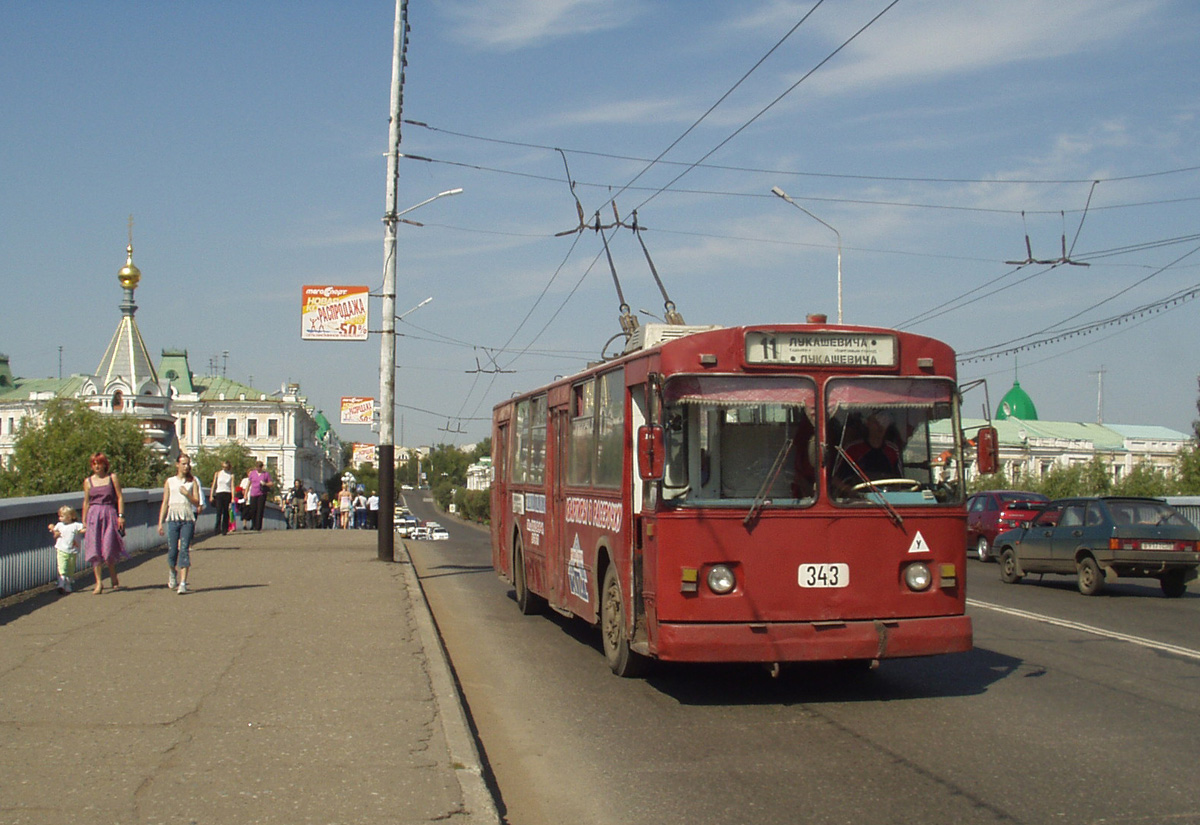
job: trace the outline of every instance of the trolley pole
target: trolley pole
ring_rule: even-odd
[[[407,17],[407,0],[397,0],[394,23],[394,41],[387,164],[387,184],[384,251],[385,267],[382,294],[382,321],[380,375],[379,481],[381,502],[378,520],[377,556],[380,561],[393,562],[394,557],[395,450],[394,435],[395,400],[395,328],[397,225],[398,167],[405,57],[408,30]]]

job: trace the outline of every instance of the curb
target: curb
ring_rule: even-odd
[[[500,825],[502,822],[493,797],[484,780],[481,760],[462,705],[463,700],[455,684],[449,660],[405,542],[396,542],[403,557],[397,560],[407,568],[406,582],[420,639],[426,655],[429,678],[446,739],[452,770],[460,786],[468,821]]]

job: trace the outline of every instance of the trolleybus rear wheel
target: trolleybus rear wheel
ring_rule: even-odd
[[[649,660],[631,649],[626,631],[624,617],[625,610],[616,569],[612,564],[606,570],[601,591],[600,620],[602,640],[606,659],[613,673],[622,677],[635,677],[644,673],[648,666]]]
[[[514,587],[518,608],[523,615],[533,615],[541,613],[546,605],[545,600],[529,591],[526,580],[523,547],[523,543],[518,539],[515,544],[513,558],[513,575]]]

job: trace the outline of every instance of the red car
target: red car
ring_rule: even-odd
[[[1028,491],[1006,490],[983,491],[972,495],[967,501],[967,550],[982,562],[992,560],[992,547],[997,534],[1024,524],[1031,519],[1050,500],[1045,495]]]

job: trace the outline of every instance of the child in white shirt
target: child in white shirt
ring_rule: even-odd
[[[61,593],[70,593],[76,558],[86,527],[78,521],[75,512],[70,506],[63,506],[58,510],[59,522],[48,526],[55,539],[55,548],[57,552],[57,563],[58,575],[57,590]]]

